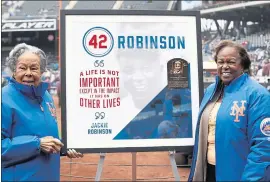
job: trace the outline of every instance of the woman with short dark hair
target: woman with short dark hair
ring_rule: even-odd
[[[232,41],[224,40],[219,43],[215,50],[214,58],[217,65],[217,73],[216,82],[211,85],[206,89],[204,97],[201,104],[195,139],[193,158],[190,174],[189,181],[205,181],[209,182],[216,181],[270,181],[270,95],[266,89],[254,80],[250,78],[250,60],[247,51],[240,45]]]

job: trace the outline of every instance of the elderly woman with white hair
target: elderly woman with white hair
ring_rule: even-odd
[[[1,153],[2,161],[2,181],[60,181],[60,151],[64,144],[59,140],[56,116],[56,110],[51,96],[47,91],[48,84],[41,82],[40,78],[46,69],[46,56],[44,52],[38,48],[23,43],[18,45],[10,52],[8,61],[10,69],[13,71],[13,76],[8,85],[2,88],[2,122],[1,139],[2,149]],[[66,155],[71,158],[78,158],[84,156],[72,149],[68,151]]]

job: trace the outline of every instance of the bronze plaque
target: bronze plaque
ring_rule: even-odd
[[[175,58],[168,61],[167,66],[167,71],[168,87],[171,88],[188,88],[188,67],[188,63],[186,60],[179,58]]]

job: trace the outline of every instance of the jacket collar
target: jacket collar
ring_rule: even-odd
[[[32,86],[26,85],[19,83],[13,78],[11,78],[10,83],[11,84],[15,86],[15,88],[24,94],[28,96],[37,98],[39,97],[43,97],[45,93],[48,88],[49,84],[44,82],[42,82],[36,87],[37,86]]]
[[[231,93],[238,90],[241,87],[248,77],[248,75],[249,74],[245,73],[243,74],[237,78],[232,81],[229,85],[225,86],[224,91],[225,92]],[[221,78],[220,80],[219,76],[216,76],[216,84],[221,83]]]

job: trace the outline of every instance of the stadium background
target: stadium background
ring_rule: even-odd
[[[166,1],[145,0],[135,1],[123,1],[121,3],[114,1],[105,1],[98,1],[1,1],[2,11],[1,61],[2,77],[2,86],[6,85],[8,77],[11,74],[6,65],[6,59],[10,50],[17,44],[23,42],[29,44],[38,46],[45,51],[49,59],[48,72],[44,73],[42,80],[50,83],[50,91],[54,98],[57,107],[58,121],[61,122],[61,108],[58,104],[57,89],[60,85],[59,56],[58,36],[59,22],[59,16],[60,9],[109,9],[154,10],[168,10],[175,11],[196,10],[201,11],[202,21],[202,46],[204,74],[204,88],[214,81],[216,66],[212,58],[212,53],[213,49],[218,42],[223,39],[230,39],[239,43],[246,47],[252,60],[252,74],[254,78],[266,87],[270,86],[270,23],[270,2],[264,1]],[[137,153],[137,179],[173,180],[167,152],[152,152],[150,153]],[[64,158],[61,159],[61,180],[93,180],[97,167],[99,156],[98,154],[87,154],[83,159],[71,160]],[[131,179],[131,153],[108,154],[105,160],[105,166],[103,171],[102,180],[127,180]],[[187,154],[183,155],[179,154],[177,157],[177,164],[189,164],[191,156]],[[55,21],[48,26],[27,28],[27,22],[50,22]],[[189,171],[188,167],[177,168],[180,172],[181,180],[186,181]],[[15,27],[21,27],[19,30]]]

